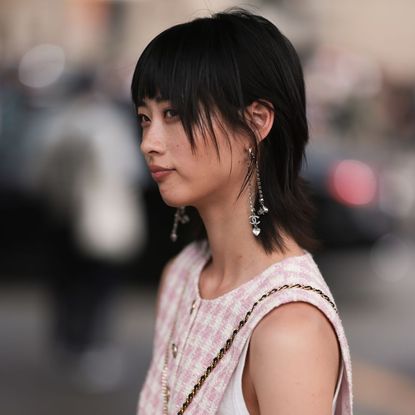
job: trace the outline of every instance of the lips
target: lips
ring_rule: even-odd
[[[149,165],[149,168],[152,173],[155,173],[161,171],[167,171],[174,170],[169,168],[168,168],[153,164],[154,165]]]
[[[156,181],[160,181],[166,177],[174,171],[174,169],[167,168],[162,166],[154,165],[150,165],[149,167],[151,174],[152,178]]]

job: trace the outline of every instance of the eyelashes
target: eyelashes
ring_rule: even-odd
[[[147,121],[149,121],[148,117],[144,114],[140,114],[139,112],[138,117],[138,121],[140,126],[144,126],[142,125]]]
[[[177,118],[179,115],[178,111],[172,108],[168,108],[164,110],[163,111],[163,115],[164,119],[168,120],[172,120]],[[149,117],[146,114],[142,113],[137,113],[139,124],[142,128],[143,127],[147,126],[151,121]]]
[[[172,108],[171,108],[164,110],[164,113],[165,117],[167,113],[171,113],[174,115],[171,115],[167,118],[174,118],[179,115],[178,111]]]

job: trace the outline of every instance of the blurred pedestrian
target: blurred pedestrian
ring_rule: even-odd
[[[142,197],[140,160],[134,129],[130,127],[128,120],[109,99],[96,94],[91,87],[82,90],[73,97],[47,121],[41,143],[38,147],[32,182],[43,198],[53,229],[51,258],[53,272],[49,280],[52,297],[52,305],[54,350],[58,352],[61,359],[84,386],[94,390],[108,390],[119,382],[122,370],[120,366],[121,359],[117,356],[108,332],[111,301],[122,280],[123,266],[140,254],[145,245],[147,234],[145,212]]]

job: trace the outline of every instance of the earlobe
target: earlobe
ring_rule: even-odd
[[[268,101],[262,100],[256,100],[246,107],[246,116],[257,137],[258,141],[262,141],[263,139],[267,137],[272,127],[274,120],[274,107],[272,103]]]

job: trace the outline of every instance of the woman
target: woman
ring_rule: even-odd
[[[175,241],[180,234],[179,224],[189,222],[185,206],[195,209],[202,224],[202,233],[165,266],[158,294],[153,356],[138,403],[138,414],[199,414],[324,415],[352,414],[352,386],[350,353],[340,318],[330,291],[310,253],[319,245],[312,235],[312,219],[314,211],[307,192],[307,184],[299,175],[308,138],[303,75],[299,59],[292,45],[271,22],[244,9],[235,8],[169,28],[152,40],[139,58],[132,81],[132,95],[141,125],[141,148],[164,203],[177,208],[171,238]]]

